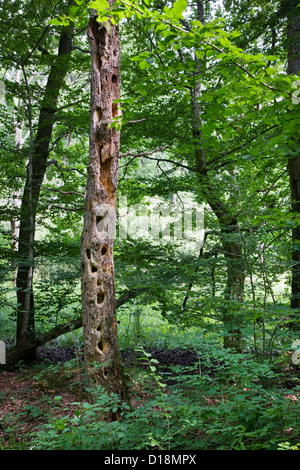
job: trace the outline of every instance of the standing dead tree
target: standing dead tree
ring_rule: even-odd
[[[85,206],[85,212],[81,251],[82,267],[82,285],[83,329],[86,368],[91,385],[102,385],[108,393],[117,393],[123,400],[126,395],[126,389],[118,340],[116,314],[115,285],[113,247],[115,230],[118,175],[119,141],[120,137],[118,130],[110,124],[119,115],[118,101],[120,97],[120,47],[118,26],[109,22],[101,23],[97,22],[97,15],[93,14],[90,19],[88,31],[91,57],[91,114],[90,145]]]

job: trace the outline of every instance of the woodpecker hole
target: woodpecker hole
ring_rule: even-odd
[[[100,290],[97,294],[97,301],[98,305],[101,305],[104,301],[105,296],[103,292]]]
[[[103,353],[104,348],[104,344],[102,339],[100,339],[100,341],[98,343],[98,348],[101,353]]]

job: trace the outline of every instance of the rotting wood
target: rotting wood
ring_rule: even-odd
[[[109,22],[99,23],[96,15],[91,15],[88,31],[91,55],[91,117],[89,161],[88,165],[84,223],[81,248],[82,279],[83,330],[86,367],[91,386],[100,384],[106,391],[115,393],[125,400],[126,390],[118,341],[116,310],[113,248],[115,231],[118,175],[119,142],[120,136],[116,127],[110,127],[113,120],[120,113],[117,101],[120,97],[120,47],[118,25],[114,25]]]

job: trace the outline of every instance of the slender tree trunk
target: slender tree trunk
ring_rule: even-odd
[[[116,393],[123,399],[127,398],[126,388],[118,340],[116,311],[113,248],[116,216],[116,203],[118,179],[119,132],[110,126],[114,117],[119,115],[118,104],[114,102],[120,98],[120,48],[118,27],[109,23],[98,23],[95,15],[90,18],[88,31],[91,57],[91,120],[89,161],[87,175],[87,185],[84,222],[81,249],[82,271],[82,298],[85,363],[91,385],[101,385],[109,393]]]
[[[197,79],[191,93],[191,100],[193,131],[193,136],[195,143],[195,156],[196,166],[203,194],[218,220],[221,228],[221,238],[227,271],[227,283],[225,291],[225,299],[228,301],[232,300],[240,302],[243,299],[245,271],[242,250],[242,246],[239,240],[239,232],[238,223],[235,217],[231,215],[228,209],[215,193],[215,189],[211,186],[209,175],[206,166],[206,160],[205,151],[202,144],[202,133],[201,104],[200,100],[201,94],[201,83]],[[224,308],[223,321],[226,332],[224,339],[224,346],[240,350],[242,346],[242,336],[240,328],[241,320],[239,313],[234,314],[230,306]],[[204,7],[203,0],[197,0],[197,19],[204,24]],[[201,64],[195,55],[195,60],[198,64],[196,74],[201,76]]]
[[[15,144],[17,149],[21,150],[26,139],[26,135],[24,139],[22,135],[22,131],[24,124],[24,119],[20,125],[17,119],[17,110],[19,106],[20,100],[17,96],[14,99],[14,105],[13,120],[15,132]],[[13,251],[18,252],[19,227],[19,219],[18,215],[15,215],[11,222],[12,244]],[[21,204],[21,195],[20,190],[17,190],[12,199],[13,204],[16,214],[18,214]],[[14,78],[16,83],[20,86],[21,78],[21,68],[17,68],[16,74]],[[16,279],[14,279],[14,283],[16,283]],[[28,138],[29,131],[27,136]]]
[[[299,74],[300,68],[300,13],[299,8],[295,8],[290,13],[288,20],[288,74]],[[293,228],[292,235],[293,248],[292,249],[292,273],[291,308],[300,309],[300,252],[299,248],[300,244],[300,225]],[[296,214],[300,214],[300,153],[299,150],[297,155],[289,159],[288,164],[288,169],[289,173],[292,211]],[[300,106],[298,104],[294,106]],[[298,141],[298,147],[300,142]]]
[[[41,187],[46,171],[49,148],[54,122],[54,115],[56,108],[59,94],[65,78],[72,49],[72,27],[68,26],[63,28],[60,38],[57,57],[50,70],[38,122],[37,133],[35,138],[30,146],[30,156],[27,168],[27,175],[22,200],[20,211],[20,221],[18,251],[18,268],[16,284],[17,288],[18,314],[17,312],[17,344],[34,336],[34,304],[32,280],[33,280],[34,260],[34,240],[36,220],[36,216]],[[29,116],[30,121],[32,125],[32,117]],[[25,77],[25,68],[23,68],[24,74]]]
[[[224,305],[223,314],[223,322],[225,331],[224,336],[224,346],[241,352],[242,346],[242,334],[241,329],[243,321],[240,312],[239,304],[242,302],[244,294],[245,272],[245,260],[243,255],[238,223],[237,219],[231,214],[229,210],[216,194],[214,189],[210,183],[209,176],[204,168],[199,173],[199,178],[202,185],[202,191],[207,201],[217,218],[221,229],[221,236],[222,250],[225,258],[227,279],[224,295],[226,301]]]

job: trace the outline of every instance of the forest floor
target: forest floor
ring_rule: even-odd
[[[39,348],[39,358],[42,362],[34,367],[23,364],[19,367],[8,371],[0,371],[0,450],[18,448],[22,449],[26,447],[26,441],[38,426],[49,421],[49,407],[56,395],[61,397],[60,404],[55,414],[57,418],[64,414],[63,410],[67,408],[71,410],[74,402],[83,399],[80,373],[74,362],[68,373],[57,366],[76,358],[73,348]],[[197,355],[195,351],[177,349],[169,350],[160,350],[151,351],[151,357],[157,360],[161,371],[167,370],[170,365],[188,366],[194,365],[197,360]],[[127,350],[122,353],[125,368],[134,366],[141,367],[141,363],[136,360],[136,353],[132,350]]]
[[[31,435],[40,425],[49,422],[49,412],[51,407],[51,415],[58,419],[64,415],[66,409],[71,410],[76,408],[74,402],[86,399],[84,391],[84,385],[80,370],[76,361],[76,355],[72,348],[41,348],[39,352],[40,361],[34,366],[27,366],[23,364],[14,370],[6,371],[0,371],[0,450],[13,449],[28,450],[28,444]],[[151,358],[157,360],[158,371],[168,374],[166,383],[172,385],[175,377],[169,368],[173,366],[194,366],[199,363],[196,351],[181,349],[166,350],[161,349],[151,351]],[[135,351],[128,350],[122,352],[125,369],[132,370],[133,367],[143,367],[136,357]],[[295,379],[298,384],[300,380],[300,369],[296,367],[287,371],[286,382],[279,385],[289,389]],[[53,408],[53,401],[56,396],[61,397],[59,406]],[[199,373],[196,366],[194,372]],[[60,366],[66,363],[66,367]]]

